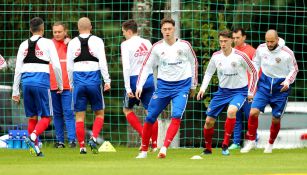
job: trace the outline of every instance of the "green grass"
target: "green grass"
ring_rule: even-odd
[[[235,175],[248,174],[252,175],[269,174],[281,174],[296,175],[307,174],[307,149],[273,150],[273,154],[262,154],[263,150],[259,150],[253,151],[247,154],[241,154],[238,150],[232,151],[230,156],[221,156],[221,149],[214,149],[213,155],[204,156],[202,160],[191,160],[192,155],[197,155],[203,150],[199,149],[169,149],[167,155],[167,159],[156,159],[157,153],[149,153],[148,158],[140,160],[135,158],[138,152],[137,148],[131,148],[117,147],[117,153],[100,153],[94,156],[89,150],[87,155],[79,155],[79,149],[64,148],[66,149],[44,148],[42,150],[46,157],[34,157],[29,154],[28,150],[16,150],[0,149],[0,175],[27,175],[42,175],[46,174],[51,175],[58,175],[62,174],[69,175],[91,175],[98,174],[102,175],[125,174],[137,175],[139,174],[146,175],[153,174],[157,175],[164,174],[181,174],[186,175],[190,174],[194,175],[196,174],[213,175],[217,174],[226,175]]]

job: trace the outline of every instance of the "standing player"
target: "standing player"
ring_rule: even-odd
[[[57,93],[57,85],[54,73],[52,69],[52,64],[50,64],[50,80],[51,90],[52,102],[54,114],[54,125],[56,133],[56,137],[57,141],[54,146],[57,148],[65,148],[64,141],[64,122],[66,127],[69,147],[74,148],[76,147],[75,138],[76,138],[75,129],[75,120],[72,108],[71,109],[72,98],[72,94],[70,90],[69,80],[68,79],[66,61],[67,45],[70,39],[66,37],[67,35],[67,29],[65,25],[61,22],[55,22],[52,28],[53,34],[53,38],[52,40],[56,47],[57,51],[60,61],[62,71],[63,87],[63,91],[61,94]]]
[[[44,23],[42,19],[38,17],[36,17],[30,20],[30,30],[33,36],[29,39],[21,43],[17,56],[14,80],[12,99],[19,104],[20,98],[19,86],[22,82],[22,89],[24,97],[24,103],[25,113],[28,118],[28,128],[29,138],[26,138],[25,141],[33,152],[38,156],[44,156],[37,145],[37,137],[45,131],[49,125],[53,114],[51,101],[50,88],[49,62],[51,61],[57,82],[58,93],[61,93],[63,89],[61,68],[56,49],[52,41],[42,37],[44,33]],[[38,116],[41,116],[41,120],[38,121]]]
[[[161,31],[163,35],[163,40],[155,43],[146,58],[144,62],[138,78],[136,94],[135,93],[136,98],[140,99],[144,85],[148,77],[152,70],[152,67],[158,66],[157,84],[157,88],[150,101],[148,108],[148,114],[146,117],[142,137],[142,150],[136,158],[146,158],[148,149],[149,141],[152,131],[153,124],[155,123],[158,116],[166,107],[171,101],[172,105],[172,114],[171,112],[172,119],[169,127],[167,131],[163,146],[158,154],[158,158],[165,158],[168,146],[170,145],[180,126],[181,119],[186,106],[190,89],[191,91],[191,96],[194,96],[197,83],[197,59],[193,50],[189,42],[180,39],[175,37],[175,20],[166,18],[161,21]]]
[[[246,54],[231,47],[233,41],[231,32],[227,31],[223,31],[219,33],[219,42],[221,50],[214,53],[207,67],[200,90],[197,96],[197,101],[204,97],[203,96],[216,69],[219,82],[219,86],[218,90],[213,97],[206,112],[207,116],[204,128],[205,147],[204,154],[212,154],[212,139],[214,132],[214,126],[216,119],[226,105],[228,105],[227,114],[227,118],[225,124],[224,140],[222,146],[222,155],[229,155],[228,145],[235,125],[237,112],[241,109],[247,98],[251,101],[256,88],[257,74],[256,70],[252,63]],[[247,70],[251,75],[250,85],[248,89],[248,83]]]
[[[144,39],[138,36],[137,30],[138,28],[137,23],[133,20],[128,20],[122,24],[122,30],[123,34],[126,39],[121,45],[121,55],[122,59],[123,71],[125,86],[124,106],[123,111],[125,115],[127,120],[134,129],[138,132],[140,137],[142,137],[142,132],[143,128],[138,118],[133,111],[133,107],[136,103],[138,105],[141,101],[147,113],[148,105],[151,98],[155,90],[153,73],[152,68],[149,72],[149,75],[144,85],[140,100],[136,99],[134,94],[136,90],[136,84],[138,76],[144,60],[152,46],[149,40]],[[153,126],[152,145],[152,150],[156,151],[157,149],[158,123],[157,120]]]
[[[76,118],[76,133],[80,148],[80,154],[86,154],[85,139],[85,130],[84,125],[85,113],[88,101],[90,102],[92,110],[95,114],[95,120],[93,124],[92,131],[93,133],[89,141],[89,145],[93,153],[97,155],[98,151],[97,138],[104,124],[104,110],[105,106],[103,98],[101,83],[101,76],[102,76],[105,84],[103,90],[107,92],[110,88],[110,77],[108,71],[103,40],[91,34],[92,27],[91,22],[88,18],[84,17],[79,19],[78,24],[78,28],[80,35],[69,42],[67,54],[67,67],[70,85],[73,89],[73,95],[74,107]]]
[[[249,112],[250,112],[251,102],[245,101],[244,105],[243,105],[241,110],[236,114],[236,121],[233,136],[233,143],[229,148],[229,150],[234,149],[238,149],[240,148],[241,136],[242,131],[243,119],[242,113],[244,113],[244,117],[248,120]],[[245,44],[246,36],[245,29],[239,28],[233,30],[232,35],[234,42],[235,46],[234,48],[240,51],[245,53],[249,58],[251,61],[255,53],[255,49],[250,45],[246,43]],[[250,79],[249,74],[247,74],[248,76],[248,80]]]
[[[298,68],[296,60],[293,51],[283,44],[285,42],[278,42],[281,40],[278,36],[277,31],[273,30],[269,30],[266,32],[265,39],[266,43],[262,44],[257,48],[254,60],[257,71],[261,68],[262,72],[258,84],[258,89],[253,102],[251,108],[250,114],[248,122],[248,131],[247,133],[248,139],[247,143],[243,149],[241,149],[241,153],[246,153],[255,148],[256,146],[255,141],[256,137],[256,133],[258,126],[258,118],[260,111],[264,112],[264,108],[268,103],[272,108],[272,121],[270,131],[270,137],[268,145],[265,148],[264,153],[272,153],[273,144],[277,136],[280,129],[280,123],[281,117],[286,106],[287,101],[290,93],[290,86],[295,80],[296,76],[298,72]]]

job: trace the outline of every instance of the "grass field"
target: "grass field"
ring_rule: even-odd
[[[139,174],[146,175],[153,174],[157,175],[164,174],[182,174],[186,175],[191,174],[218,175],[264,175],[307,175],[307,149],[273,150],[273,154],[263,154],[261,149],[253,151],[247,154],[242,154],[238,151],[231,151],[231,156],[221,156],[221,149],[214,149],[213,155],[203,156],[203,160],[191,160],[192,155],[197,155],[203,150],[199,149],[168,149],[167,159],[156,159],[157,153],[149,153],[148,158],[140,160],[135,158],[138,152],[137,148],[132,148],[116,147],[117,153],[102,153],[95,155],[88,151],[88,155],[79,155],[79,149],[73,149],[67,148],[63,149],[47,148],[42,149],[46,157],[32,157],[27,150],[16,150],[0,149],[0,175],[42,175],[46,174],[51,175],[88,175],[99,174],[103,175],[124,174],[138,175]]]

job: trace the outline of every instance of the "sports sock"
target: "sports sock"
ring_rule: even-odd
[[[35,127],[34,131],[32,132],[36,134],[36,136],[38,136],[42,134],[48,127],[51,121],[51,118],[49,117],[41,117],[41,120],[39,120]]]
[[[85,132],[84,123],[83,121],[79,121],[77,122],[76,123],[76,134],[77,138],[80,148],[85,147],[84,138],[85,140]]]
[[[253,140],[252,141],[256,139],[256,134],[258,126],[258,116],[249,116],[248,123],[248,130],[247,135],[249,140]]]
[[[138,133],[141,138],[142,136],[142,132],[143,128],[138,118],[135,114],[134,112],[129,112],[131,113],[127,114],[126,118],[129,123]]]
[[[153,126],[152,129],[152,136],[151,137],[152,143],[151,147],[154,148],[158,147],[157,146],[158,131],[158,121],[156,121]]]
[[[28,135],[29,135],[33,132],[38,121],[37,119],[33,119],[29,118],[28,121]]]
[[[224,138],[223,145],[229,146],[229,142],[235,126],[236,118],[231,118],[227,117],[224,127],[225,131],[224,134]]]
[[[152,130],[153,124],[149,123],[150,122],[145,122],[144,124],[142,138],[142,151],[148,151],[149,141],[152,134]]]
[[[164,145],[167,149],[171,143],[177,132],[180,127],[181,119],[176,118],[172,118],[171,121],[171,122],[168,128],[164,142],[164,143],[163,147]]]
[[[97,138],[103,126],[104,122],[104,118],[96,117],[96,118],[92,127],[92,133],[93,131],[92,136],[95,138]]]
[[[207,150],[212,151],[212,139],[214,132],[214,127],[208,129],[204,128],[204,132],[203,130],[204,134],[205,142],[205,146]]]
[[[280,122],[276,123],[273,123],[272,121],[270,131],[270,136],[269,143],[272,144],[273,144],[279,132],[280,128]]]

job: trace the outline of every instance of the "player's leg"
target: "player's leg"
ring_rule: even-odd
[[[61,95],[62,101],[62,108],[64,116],[65,124],[67,130],[67,134],[69,146],[71,148],[75,148],[76,146],[76,129],[75,122],[76,124],[75,117],[73,112],[72,99],[72,93],[69,91],[71,90],[64,90]]]
[[[85,139],[85,130],[84,126],[85,113],[87,105],[87,100],[85,90],[85,86],[76,86],[75,84],[73,91],[73,97],[74,107],[76,118],[76,134],[77,138],[80,148],[80,154],[86,154]]]
[[[233,143],[229,146],[229,150],[235,149],[239,149],[240,148],[241,136],[242,129],[243,117],[241,109],[238,113],[237,111],[236,117],[236,121],[233,133]]]
[[[61,94],[58,94],[57,91],[51,91],[52,102],[53,108],[53,114],[54,112],[53,119],[54,119],[53,121],[55,129],[56,137],[57,140],[54,146],[56,147],[54,148],[65,148],[64,141],[64,115],[63,117]]]

